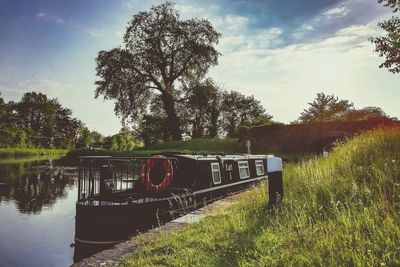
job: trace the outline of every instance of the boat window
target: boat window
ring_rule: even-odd
[[[239,170],[239,174],[241,179],[249,178],[250,176],[250,174],[249,165],[247,161],[240,161],[238,162]]]
[[[221,182],[221,177],[219,163],[211,163],[211,168],[212,176],[214,184],[220,184]]]
[[[262,160],[257,160],[255,161],[256,173],[258,175],[263,175],[265,173],[264,170],[264,165]]]

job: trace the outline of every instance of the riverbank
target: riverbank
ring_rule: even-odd
[[[400,264],[400,185],[400,129],[380,130],[363,134],[338,147],[326,158],[318,158],[295,164],[288,164],[284,168],[285,206],[279,211],[266,211],[267,200],[264,188],[257,188],[224,213],[203,218],[200,222],[188,225],[178,231],[156,237],[144,236],[140,239],[140,245],[136,246],[131,255],[123,259],[120,266],[253,266],[298,265],[327,265],[332,266],[355,265],[392,266]]]
[[[55,149],[33,148],[0,148],[0,158],[24,157],[33,156],[63,156],[67,154],[70,150],[66,149]]]

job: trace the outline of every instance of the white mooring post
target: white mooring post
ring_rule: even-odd
[[[248,154],[251,154],[251,141],[250,140],[246,140],[245,143],[245,145],[247,149]]]
[[[283,166],[282,159],[278,157],[272,155],[268,155],[267,160],[268,185],[269,195],[269,199],[268,208],[273,208],[278,206],[282,204],[284,195],[283,190]]]

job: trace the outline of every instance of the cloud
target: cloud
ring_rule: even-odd
[[[323,16],[324,15],[328,17],[332,17],[336,16],[337,17],[341,17],[347,15],[349,13],[349,9],[345,6],[339,6],[341,7],[336,7],[326,10],[328,11],[323,12]]]
[[[269,49],[277,46],[280,41],[280,37],[282,33],[282,29],[273,27],[266,29],[253,31],[252,33],[244,34],[245,33],[223,35],[219,47],[223,52],[221,53],[229,53],[241,50],[241,51],[262,50]]]
[[[45,13],[43,12],[38,12],[40,13],[36,13],[36,17],[41,20],[43,20],[57,23],[58,24],[62,24],[64,23],[64,19],[56,15],[52,14]]]
[[[227,88],[254,95],[276,119],[286,122],[294,120],[318,92],[333,93],[338,96],[353,101],[359,106],[378,105],[393,116],[398,116],[399,112],[395,107],[394,100],[387,96],[393,86],[400,82],[400,77],[391,75],[378,67],[380,60],[378,56],[373,53],[373,45],[368,41],[368,37],[380,33],[375,20],[365,25],[353,25],[339,30],[329,37],[311,42],[301,42],[288,45],[275,47],[261,47],[262,41],[255,41],[274,35],[270,32],[259,32],[258,36],[246,39],[242,36],[241,48],[228,50],[223,47],[219,65],[210,72],[214,79],[224,81]],[[281,33],[281,29],[277,29],[271,32],[275,32],[277,39]]]
[[[225,33],[229,33],[241,31],[245,30],[248,25],[248,18],[243,16],[233,15],[227,14],[229,15],[222,16],[216,17],[218,16],[209,16],[208,18],[213,24],[216,28],[224,32]]]
[[[175,8],[183,15],[188,17],[195,16],[200,14],[204,14],[205,10],[206,9],[202,7],[189,4],[175,4]]]
[[[315,14],[308,20],[298,27],[288,33],[292,36],[288,38],[288,43],[292,43],[303,42],[309,40],[313,41],[320,40],[327,38],[335,34],[339,30],[355,25],[365,25],[378,18],[390,13],[390,10],[381,6],[375,1],[353,0],[341,1],[330,7]]]

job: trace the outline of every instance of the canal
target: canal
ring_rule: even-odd
[[[0,159],[0,266],[31,266],[68,266],[73,263],[74,249],[69,246],[74,242],[75,222],[75,204],[77,196],[77,168],[59,166],[56,159],[46,158],[28,158],[26,159]]]

